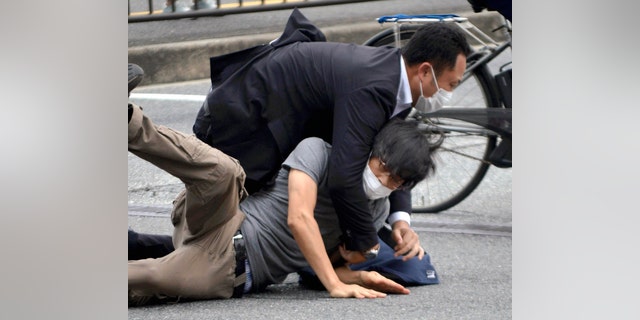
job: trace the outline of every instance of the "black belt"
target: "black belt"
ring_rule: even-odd
[[[234,288],[232,298],[238,298],[242,297],[244,290],[244,285],[246,281],[246,277],[245,262],[247,258],[246,253],[245,241],[240,230],[238,230],[235,234],[233,238],[233,242],[235,251],[235,258],[236,262],[235,273]]]

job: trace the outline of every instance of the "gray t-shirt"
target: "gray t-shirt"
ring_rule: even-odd
[[[246,219],[241,226],[241,230],[246,240],[247,255],[250,263],[253,282],[253,291],[260,290],[271,284],[281,283],[291,273],[295,272],[308,265],[293,236],[287,224],[288,208],[288,179],[289,169],[293,168],[305,172],[318,184],[318,196],[314,212],[314,216],[318,224],[326,249],[330,251],[338,246],[341,234],[338,218],[331,200],[327,183],[327,172],[329,155],[331,151],[331,145],[318,138],[308,138],[301,141],[285,161],[277,176],[274,186],[267,191],[262,191],[255,193],[240,203],[240,208],[246,215]],[[388,199],[384,198],[370,202],[370,210],[377,229],[382,227],[389,211]]]

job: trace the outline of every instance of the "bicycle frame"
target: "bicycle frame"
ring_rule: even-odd
[[[463,81],[467,79],[473,72],[478,66],[486,64],[491,61],[507,49],[511,47],[511,41],[510,39],[495,47],[485,47],[481,50],[473,53],[467,58],[467,67],[463,76]]]

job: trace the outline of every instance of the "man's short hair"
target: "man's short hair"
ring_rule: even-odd
[[[429,174],[435,170],[435,165],[433,161],[433,155],[436,150],[442,143],[442,137],[430,134],[420,129],[421,122],[417,120],[411,120],[393,119],[387,123],[375,137],[372,153],[371,157],[377,157],[383,161],[390,172],[394,175],[404,180],[403,185],[413,186],[426,178]]]
[[[420,27],[408,42],[402,49],[402,54],[407,65],[411,66],[425,62],[430,62],[434,67],[436,74],[440,74],[443,70],[454,69],[458,54],[462,54],[466,57],[471,53],[471,49],[467,41],[464,33],[456,26],[443,22],[437,22],[433,23],[428,23]]]

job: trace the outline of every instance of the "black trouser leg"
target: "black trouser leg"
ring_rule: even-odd
[[[128,229],[128,260],[137,260],[149,258],[158,258],[166,255],[175,250],[173,245],[171,236],[165,235],[142,234]]]

